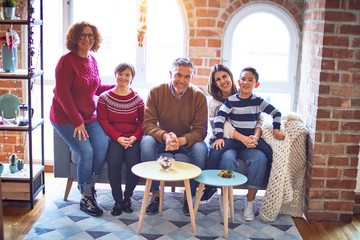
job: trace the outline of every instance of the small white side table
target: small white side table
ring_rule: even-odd
[[[230,211],[232,224],[234,221],[234,205],[233,190],[233,186],[241,185],[247,182],[247,178],[245,175],[235,172],[234,173],[234,177],[230,178],[223,178],[218,175],[221,170],[203,170],[199,176],[194,179],[199,182],[199,187],[194,207],[194,212],[196,216],[205,184],[218,187],[222,187],[223,208],[224,214],[223,213],[224,221],[224,238],[228,238],[228,201],[230,201]]]
[[[193,206],[189,180],[199,176],[201,172],[200,168],[192,164],[178,161],[174,162],[172,167],[167,171],[163,170],[157,161],[151,161],[147,162],[143,162],[135,165],[131,169],[134,174],[142,178],[146,179],[146,183],[145,188],[139,219],[137,230],[137,234],[141,233],[142,224],[144,219],[146,207],[148,200],[149,195],[152,182],[154,180],[160,181],[160,194],[159,213],[162,217],[163,206],[164,186],[166,181],[184,181],[190,216],[190,219],[193,233],[196,233],[195,216]]]

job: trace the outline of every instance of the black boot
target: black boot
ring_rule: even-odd
[[[132,203],[131,199],[129,198],[127,198],[125,197],[122,202],[122,209],[124,212],[131,213],[133,212]]]
[[[121,202],[116,201],[111,212],[111,215],[116,216],[120,215],[122,214],[121,203]]]

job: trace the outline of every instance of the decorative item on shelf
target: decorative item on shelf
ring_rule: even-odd
[[[17,168],[20,172],[24,167],[24,160],[22,159],[18,159],[17,162]]]
[[[17,167],[17,159],[16,154],[13,153],[10,157],[9,162],[9,167],[10,173],[14,173],[17,172],[18,168]]]
[[[146,22],[147,6],[147,0],[142,0],[139,6],[139,18],[137,32],[138,32],[137,39],[138,43],[138,47],[143,47],[143,43],[144,41],[145,35],[147,28]]]
[[[3,14],[4,19],[9,20],[15,19],[15,13],[16,9],[15,9],[17,2],[17,0],[2,0]]]
[[[6,36],[2,36],[0,39],[3,44],[4,44],[2,48],[2,67],[5,72],[13,72],[17,70],[18,68],[18,60],[17,45],[20,43],[20,39],[16,31],[10,28],[6,32]]]
[[[4,165],[1,161],[0,164],[0,177],[3,172],[4,170]]]
[[[29,115],[28,111],[28,107],[25,103],[21,103],[23,104],[20,104],[18,108],[19,108],[18,125],[21,126],[27,126],[29,124],[28,113]],[[32,111],[33,113],[33,108]]]

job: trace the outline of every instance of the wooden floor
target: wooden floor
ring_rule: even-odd
[[[14,202],[4,202],[3,216],[4,228],[4,240],[22,239],[32,227],[41,214],[46,208],[47,205],[52,202],[54,197],[59,195],[59,191],[62,194],[65,188],[66,181],[63,179],[54,178],[52,173],[46,173],[46,192],[44,196],[41,192],[36,200],[35,207],[31,210],[29,204]],[[350,240],[360,239],[360,215],[356,215],[351,223],[316,222],[308,222],[301,218],[294,218],[294,221],[301,235],[304,240]]]

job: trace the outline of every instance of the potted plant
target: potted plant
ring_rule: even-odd
[[[17,168],[20,172],[24,167],[24,160],[22,159],[18,159],[17,162]]]
[[[15,7],[17,3],[17,0],[2,0],[3,13],[4,19],[14,19],[15,17]]]
[[[17,170],[17,159],[16,154],[12,154],[9,159],[9,169],[11,173],[13,173],[17,172],[18,168]]]

